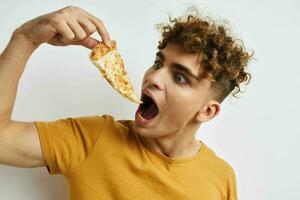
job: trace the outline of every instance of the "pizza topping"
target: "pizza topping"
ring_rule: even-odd
[[[93,49],[90,55],[90,60],[94,63],[108,83],[123,96],[132,101],[136,103],[142,103],[136,95],[133,87],[129,80],[128,74],[125,69],[124,63],[122,59],[120,54],[117,49],[116,43],[115,41],[111,41],[112,46],[109,48],[102,42],[95,47]]]
[[[91,59],[96,61],[97,60],[98,60],[106,54],[111,50],[116,50],[116,43],[115,41],[111,41],[112,46],[109,48],[103,43],[101,43],[94,47],[90,55],[90,57]]]

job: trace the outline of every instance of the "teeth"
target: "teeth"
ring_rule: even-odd
[[[148,97],[149,97],[151,96],[146,93],[143,93]]]
[[[147,94],[145,93],[146,92],[142,93],[141,97],[141,101],[145,102],[146,101],[142,101],[146,99],[146,97],[149,98],[151,98],[151,96]]]

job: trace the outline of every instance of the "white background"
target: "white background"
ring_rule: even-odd
[[[300,84],[299,71],[300,2],[295,0],[275,1],[260,0],[244,1],[238,0],[214,1],[152,0],[118,1],[114,0],[104,1],[43,1],[21,1],[11,0],[6,2],[0,1],[0,50],[4,49],[14,29],[26,21],[37,16],[71,4],[81,7],[103,20],[113,39],[118,41],[119,48],[127,67],[130,77],[138,93],[144,72],[153,61],[159,35],[153,24],[166,20],[169,13],[180,15],[190,5],[195,4],[207,15],[228,20],[235,36],[244,40],[245,46],[250,50],[255,50],[255,58],[249,66],[253,79],[240,99],[228,98],[222,105],[222,112],[217,118],[201,127],[196,135],[219,155],[230,163],[235,170],[237,176],[239,199],[246,200],[293,200],[300,199],[300,178],[299,174],[300,164],[300,148],[298,144],[300,137],[299,118]],[[88,59],[89,50],[79,46],[65,47],[54,47],[43,44],[31,57],[20,81],[12,119],[24,121],[47,120],[88,115],[112,114],[117,119],[133,119],[136,105],[122,98],[101,78],[99,73]],[[67,184],[61,175],[50,176],[45,168],[25,169],[4,166],[0,167],[0,200],[53,200],[62,200],[67,198]]]

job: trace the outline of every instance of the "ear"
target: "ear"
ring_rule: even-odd
[[[196,117],[196,121],[202,123],[202,122],[206,122],[212,119],[218,115],[220,111],[221,107],[220,108],[220,103],[214,100],[210,100],[205,106],[204,105],[198,113],[197,111]]]

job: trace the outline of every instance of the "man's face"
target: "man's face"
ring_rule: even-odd
[[[194,125],[199,123],[199,118],[196,117],[209,100],[209,95],[210,81],[198,78],[201,73],[201,69],[200,64],[201,60],[201,56],[185,52],[181,47],[175,44],[168,44],[165,48],[157,53],[154,65],[147,70],[144,76],[142,87],[142,100],[144,104],[139,106],[135,118],[135,123],[137,131],[141,136],[148,137],[159,137],[170,136],[170,134],[182,134],[188,131]]]

